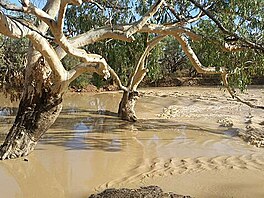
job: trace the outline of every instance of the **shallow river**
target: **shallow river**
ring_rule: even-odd
[[[20,159],[0,162],[0,198],[20,197],[29,198],[33,197],[44,198],[66,197],[81,198],[109,187],[137,187],[147,185],[160,185],[164,190],[178,193],[187,194],[197,197],[264,197],[264,150],[248,145],[236,136],[236,128],[229,129],[218,127],[218,123],[213,126],[205,124],[211,121],[208,117],[202,121],[198,120],[179,119],[175,118],[169,119],[161,118],[157,115],[162,113],[164,107],[175,104],[181,105],[178,97],[171,97],[167,95],[146,95],[139,99],[136,109],[139,119],[138,123],[128,123],[120,120],[115,116],[121,94],[109,92],[110,93],[85,94],[68,93],[64,101],[64,108],[57,121],[41,140],[36,149],[30,156]],[[16,110],[16,104],[10,104],[1,94],[0,99],[0,136],[2,142],[13,121]]]

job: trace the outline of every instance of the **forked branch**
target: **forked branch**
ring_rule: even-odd
[[[155,3],[142,18],[129,28],[127,32],[126,31],[126,36],[128,37],[132,36],[132,35],[140,30],[147,22],[158,10],[162,5],[164,2],[165,4],[165,0],[157,0]]]
[[[59,14],[60,18],[57,19],[57,21],[54,19],[48,14],[42,10],[39,9],[29,3],[28,4],[24,3],[24,7],[23,7],[25,12],[35,15],[37,17],[48,25],[58,44],[62,47],[65,52],[76,57],[81,59],[83,62],[88,63],[99,63],[100,67],[97,69],[100,69],[96,72],[100,74],[100,75],[104,75],[104,77],[108,77],[109,76],[108,67],[109,67],[105,59],[101,56],[97,54],[87,54],[85,50],[73,47],[62,31],[63,26],[62,23],[63,18],[64,20],[64,15],[66,7],[68,3],[77,4],[81,3],[81,1],[71,1],[63,0],[59,10]]]
[[[46,39],[36,32],[32,30],[18,21],[15,21],[11,19],[2,12],[0,10],[0,33],[12,38],[21,38],[26,37],[30,39],[36,49],[43,55],[50,66],[55,75],[55,76],[60,82],[63,81],[66,75],[66,71],[58,58],[56,53],[53,49],[52,47]]]
[[[219,71],[215,71],[217,70],[213,67],[204,67],[200,61],[191,47],[186,37],[182,34],[176,34],[173,36],[177,39],[186,55],[187,55],[193,66],[196,70],[198,73],[205,74],[222,74],[224,70],[223,68],[220,68]]]
[[[91,73],[96,72],[96,69],[95,68],[99,65],[96,63],[81,63],[77,65],[72,69],[68,72],[68,78],[67,76],[68,81],[68,85],[70,83],[82,74],[87,72]]]
[[[133,91],[137,91],[136,90],[140,82],[142,81],[146,74],[148,70],[145,67],[145,62],[146,58],[149,54],[152,49],[163,39],[167,36],[163,35],[161,35],[156,37],[149,42],[145,50],[141,56],[139,60],[135,69],[134,75],[131,77],[130,82],[128,87],[131,88],[132,88]]]

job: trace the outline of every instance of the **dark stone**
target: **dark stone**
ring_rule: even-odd
[[[148,186],[146,187],[142,187],[138,189],[129,189],[125,188],[119,189],[107,189],[100,193],[96,194],[92,194],[89,198],[192,198],[189,196],[185,196],[176,194],[171,192],[167,193],[163,192],[163,191],[160,187],[156,186]]]

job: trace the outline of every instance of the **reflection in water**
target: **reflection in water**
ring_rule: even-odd
[[[17,103],[11,103],[9,99],[7,99],[4,95],[0,93],[0,141],[3,141],[6,135],[13,123],[17,110]]]
[[[36,197],[40,198],[67,197],[86,197],[93,192],[107,187],[127,185],[136,181],[140,183],[148,175],[155,177],[162,174],[183,174],[187,171],[192,171],[196,168],[201,171],[206,170],[214,170],[220,164],[227,168],[232,166],[239,167],[241,162],[252,165],[262,171],[260,164],[264,162],[259,155],[263,155],[263,151],[247,145],[235,136],[235,132],[231,130],[198,126],[196,122],[187,123],[176,120],[159,119],[154,115],[161,112],[166,103],[159,98],[151,97],[141,98],[137,106],[138,115],[145,118],[136,123],[130,123],[119,120],[116,115],[119,100],[121,95],[117,93],[97,94],[75,94],[69,93],[64,102],[64,108],[60,116],[49,131],[45,135],[33,153],[27,157],[28,161],[19,160],[0,162],[0,184],[1,197]],[[5,133],[7,119],[12,123],[15,109],[4,107],[5,103],[0,109],[1,133]],[[178,103],[177,99],[168,99],[169,103]],[[248,159],[253,159],[250,163],[246,163]],[[236,160],[231,161],[230,156]],[[8,181],[8,186],[4,184]]]
[[[74,125],[74,129],[75,133],[84,132],[88,132],[92,130],[92,126],[87,127],[83,122],[79,122],[81,123],[78,123]]]
[[[92,126],[87,126],[82,122],[78,123],[73,126],[73,136],[70,140],[65,143],[66,147],[77,148],[83,148],[85,145],[81,143],[84,142],[85,137],[88,132],[92,130]]]
[[[5,116],[11,115],[12,111],[11,109],[7,108],[0,108],[0,117]]]

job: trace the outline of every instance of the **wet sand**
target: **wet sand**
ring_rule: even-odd
[[[261,110],[251,109],[232,100],[226,92],[218,88],[186,87],[178,87],[176,88],[150,89],[142,89],[143,96],[139,99],[136,109],[139,121],[133,124],[121,121],[115,115],[121,94],[114,92],[92,94],[88,93],[82,94],[68,93],[64,101],[64,109],[57,121],[47,133],[30,156],[22,159],[0,162],[0,185],[1,197],[39,197],[37,198],[52,197],[87,197],[93,193],[99,192],[107,188],[137,188],[141,186],[159,185],[164,191],[204,198],[209,197],[254,197],[259,198],[264,197],[264,149],[249,145],[236,135],[247,126],[249,116],[252,123],[257,124],[264,120],[264,115]],[[0,115],[0,136],[2,141],[8,129],[11,125],[16,111],[16,104],[11,104],[0,95],[1,102]],[[262,103],[264,95],[264,90],[259,87],[255,89],[250,89],[249,93],[242,95],[252,101]],[[225,120],[232,122],[232,126],[222,127]]]

